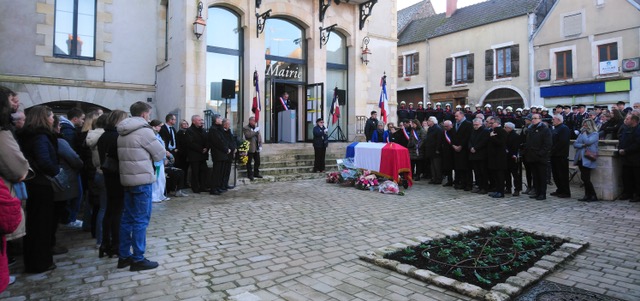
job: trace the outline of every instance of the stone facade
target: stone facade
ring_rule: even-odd
[[[207,73],[216,72],[207,69],[207,54],[206,31],[217,30],[208,25],[202,38],[196,38],[193,32],[193,23],[198,12],[199,1],[150,1],[121,2],[110,0],[96,0],[94,57],[87,59],[64,58],[54,55],[55,19],[56,2],[52,0],[29,0],[14,3],[0,2],[0,27],[12,29],[5,31],[0,46],[7,51],[0,52],[0,85],[8,86],[18,92],[25,107],[59,101],[73,101],[91,103],[110,109],[128,110],[130,104],[136,101],[150,101],[154,108],[153,117],[162,117],[169,112],[176,113],[180,119],[202,113],[206,108],[207,96]],[[251,110],[254,88],[252,84],[253,71],[257,70],[261,79],[265,79],[265,33],[257,35],[257,14],[271,9],[271,17],[290,21],[303,29],[306,42],[307,75],[303,80],[308,84],[325,83],[328,87],[326,49],[319,46],[320,34],[319,28],[337,24],[335,31],[346,38],[347,58],[347,109],[345,113],[348,139],[352,140],[356,133],[356,116],[368,116],[370,111],[377,108],[380,90],[379,85],[381,76],[386,72],[388,95],[395,96],[396,76],[396,18],[395,14],[397,1],[378,1],[371,8],[371,14],[360,29],[360,5],[368,1],[353,1],[337,4],[330,0],[323,23],[319,19],[318,0],[264,0],[257,9],[254,1],[234,0],[205,0],[202,16],[207,21],[207,7],[222,7],[237,14],[243,35],[238,98],[238,119],[243,122],[252,115]],[[371,62],[366,66],[360,59],[365,35],[370,38]],[[331,96],[326,95],[323,105],[325,119],[329,114]],[[299,142],[304,131],[299,130]]]

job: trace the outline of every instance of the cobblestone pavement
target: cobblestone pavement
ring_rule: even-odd
[[[140,272],[116,269],[117,259],[99,259],[94,242],[85,231],[63,229],[58,234],[61,244],[70,248],[69,253],[55,257],[58,269],[37,275],[18,274],[18,282],[0,295],[0,299],[15,300],[350,300],[471,300],[467,297],[404,276],[359,260],[356,254],[401,241],[408,237],[433,235],[449,227],[494,221],[521,228],[574,237],[590,242],[591,246],[545,279],[627,300],[640,300],[640,204],[623,201],[587,203],[550,197],[545,201],[537,201],[524,197],[497,199],[419,182],[404,197],[357,190],[324,183],[323,179],[241,186],[220,196],[201,195],[174,199],[153,206],[154,211],[148,232],[147,257],[160,263],[159,269]],[[582,197],[582,189],[573,186],[574,197]],[[20,262],[15,268],[19,273],[22,269]]]

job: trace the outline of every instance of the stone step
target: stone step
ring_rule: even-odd
[[[300,160],[278,161],[265,161],[267,162],[261,160],[261,164],[260,169],[270,168],[292,167],[303,166],[313,166],[315,160],[311,159],[305,159],[304,160]],[[329,165],[333,164],[334,166],[336,163],[336,159],[326,159],[325,164]],[[238,166],[238,169],[245,168],[244,166]]]
[[[331,171],[326,171],[323,173],[304,173],[292,174],[270,175],[264,175],[263,178],[254,178],[254,181],[251,181],[247,178],[243,176],[238,175],[237,185],[246,185],[262,183],[279,182],[294,181],[299,180],[318,179],[322,179],[326,178],[326,174]]]
[[[287,167],[265,168],[260,167],[260,174],[264,176],[277,175],[293,175],[309,173],[313,170],[313,164],[310,165],[300,166]],[[326,164],[326,170],[337,170],[337,164]],[[238,168],[238,176],[246,176],[246,169],[242,169]]]

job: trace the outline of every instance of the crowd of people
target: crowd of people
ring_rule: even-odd
[[[412,167],[413,180],[430,179],[429,184],[438,184],[503,199],[507,193],[517,197],[524,193],[537,200],[547,200],[547,186],[554,182],[557,190],[549,194],[563,199],[571,197],[569,163],[578,167],[585,191],[584,196],[578,200],[590,202],[598,200],[591,178],[592,169],[597,168],[598,140],[619,140],[616,155],[622,158],[623,171],[621,175],[623,184],[623,193],[617,199],[635,202],[640,201],[640,143],[640,129],[638,125],[640,114],[640,103],[634,103],[633,108],[625,107],[625,102],[619,102],[610,109],[606,106],[596,106],[588,113],[585,105],[580,104],[573,106],[559,105],[550,113],[545,107],[519,108],[514,112],[510,106],[504,109],[499,105],[494,112],[489,104],[484,105],[484,111],[478,105],[473,113],[469,106],[457,106],[453,111],[448,103],[443,110],[439,102],[433,109],[430,102],[424,109],[421,101],[416,109],[402,101],[398,109],[398,125],[391,123],[384,124],[377,119],[377,111],[372,111],[364,130],[367,142],[395,142],[408,148]],[[575,153],[572,163],[568,162],[572,139]]]
[[[168,114],[163,122],[157,119],[151,120],[151,106],[145,102],[137,102],[131,105],[129,112],[115,110],[107,113],[97,110],[86,113],[76,106],[62,115],[56,115],[50,107],[42,105],[33,106],[25,112],[21,110],[18,95],[7,87],[0,87],[0,176],[0,233],[3,241],[0,256],[0,292],[16,279],[9,276],[8,267],[14,264],[21,238],[25,273],[40,273],[57,268],[53,256],[65,253],[69,250],[57,242],[56,235],[60,225],[72,229],[82,229],[92,234],[100,258],[118,258],[117,267],[138,271],[156,268],[159,264],[144,257],[146,246],[146,229],[150,221],[153,203],[169,200],[169,196],[178,197],[188,196],[183,189],[190,187],[194,193],[206,193],[219,195],[233,188],[229,183],[232,163],[236,154],[237,142],[230,127],[230,120],[214,115],[212,127],[205,131],[202,116],[193,115],[190,123],[183,119],[176,131],[177,119],[174,114]],[[251,180],[262,177],[259,172],[262,139],[259,128],[252,116],[243,130],[243,137],[250,143],[248,169],[248,175]],[[7,253],[5,240],[12,241],[11,253]],[[212,173],[207,163],[210,158],[213,163]]]

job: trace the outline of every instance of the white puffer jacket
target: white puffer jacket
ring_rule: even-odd
[[[98,128],[94,130],[89,130],[86,137],[85,144],[91,149],[92,153],[92,163],[95,168],[99,169],[100,167],[100,160],[97,145],[98,140],[105,131],[103,128]]]
[[[124,120],[118,124],[117,129],[119,135],[117,144],[121,184],[126,187],[138,186],[155,182],[156,178],[153,162],[161,161],[165,156],[165,147],[157,140],[154,132],[146,120],[140,117],[131,117]]]

